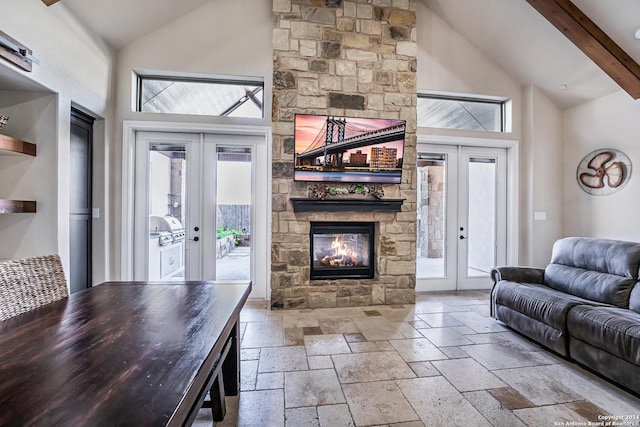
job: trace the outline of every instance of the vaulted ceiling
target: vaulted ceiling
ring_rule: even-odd
[[[492,60],[524,85],[531,84],[543,89],[562,109],[618,91],[621,87],[529,4],[527,0],[418,0],[439,16]],[[50,7],[66,7],[114,48],[119,49],[137,38],[166,24],[176,17],[183,15],[208,2],[218,2],[222,5],[225,0],[63,0]],[[640,0],[616,0],[614,5],[610,2],[599,0],[573,0],[574,4],[593,21],[636,62],[640,63],[640,40],[634,39],[634,33],[640,25]]]
[[[210,1],[222,1],[220,0],[61,0],[52,7],[66,7],[91,29],[104,39],[107,43],[116,49],[123,47],[132,41],[168,23],[178,17],[186,14]]]
[[[525,0],[418,0],[424,2],[428,7],[508,73],[525,85],[532,84],[544,90],[560,107],[565,108],[612,93],[621,89],[614,81]],[[640,63],[640,40],[635,39],[634,34],[640,23],[640,2],[636,0],[615,0],[615,7],[609,2],[598,0],[573,0],[574,4],[592,20],[636,62]]]

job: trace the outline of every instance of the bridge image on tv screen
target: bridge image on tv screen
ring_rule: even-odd
[[[401,183],[403,155],[406,122],[404,120],[343,117],[319,115],[295,114],[295,158],[294,181],[307,181],[361,183]]]

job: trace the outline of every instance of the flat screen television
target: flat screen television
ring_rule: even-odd
[[[294,181],[393,184],[401,183],[406,121],[395,119],[361,118],[303,114],[295,114],[295,127]]]

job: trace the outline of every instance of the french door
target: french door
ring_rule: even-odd
[[[137,132],[136,137],[135,159],[134,246],[134,279],[168,281],[179,280],[216,280],[220,281],[251,280],[255,283],[251,298],[266,298],[265,280],[256,281],[254,277],[266,277],[266,263],[262,262],[267,233],[266,206],[259,194],[267,194],[265,174],[266,162],[257,160],[266,155],[266,148],[259,137],[193,133]]]
[[[417,291],[489,289],[491,285],[490,271],[494,266],[506,264],[507,228],[507,149],[476,147],[418,144],[417,177],[418,184],[417,193],[418,205],[417,238]]]

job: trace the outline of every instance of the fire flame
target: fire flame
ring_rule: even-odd
[[[323,257],[322,261],[328,266],[337,267],[360,265],[361,262],[358,258],[355,249],[348,243],[344,241],[341,235],[337,235],[331,243],[331,255]]]
[[[342,236],[337,235],[331,244],[331,248],[336,256],[352,256],[353,252],[349,244],[345,243],[342,239]]]
[[[330,267],[355,267],[360,266],[368,261],[362,259],[363,255],[359,253],[357,244],[350,243],[344,239],[342,235],[336,235],[330,245],[330,249],[320,248],[316,253],[316,258],[320,265]]]

